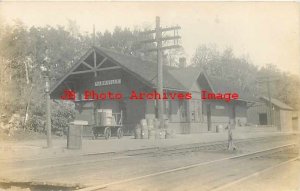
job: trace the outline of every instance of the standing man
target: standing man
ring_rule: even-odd
[[[234,119],[230,119],[228,125],[226,129],[228,130],[228,145],[227,149],[231,151],[233,151],[237,149],[233,142],[232,130],[235,128],[235,121]]]

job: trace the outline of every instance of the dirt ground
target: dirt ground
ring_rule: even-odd
[[[292,162],[285,165],[278,167],[280,168],[275,168],[247,180],[239,183],[228,188],[223,190],[238,191],[242,190],[245,191],[258,191],[262,190],[269,191],[276,191],[274,190],[283,191],[300,191],[300,159],[297,160]]]
[[[46,135],[44,133],[40,133],[32,131],[25,130],[25,131],[22,129],[18,129],[14,130],[9,134],[7,130],[0,129],[0,142],[14,142],[31,140],[46,139]],[[53,135],[52,137],[56,139],[61,139],[65,137],[60,137]]]

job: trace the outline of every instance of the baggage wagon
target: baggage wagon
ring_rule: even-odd
[[[104,139],[109,139],[110,137],[115,136],[120,139],[121,138],[123,137],[123,130],[122,115],[122,111],[119,113],[112,113],[112,110],[110,109],[98,109],[96,113],[96,123],[93,127],[93,133],[94,139],[96,139],[100,136],[104,136],[106,138]]]

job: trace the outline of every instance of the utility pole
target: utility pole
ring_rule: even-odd
[[[156,17],[156,33],[157,51],[157,64],[158,62],[157,69],[158,73],[157,82],[157,90],[158,92],[162,97],[163,93],[163,59],[162,44],[162,40],[159,40],[162,38],[162,34],[160,26],[160,18],[158,17]],[[163,128],[164,126],[164,108],[163,101],[162,99],[158,99],[157,101],[159,121],[160,121],[160,128]]]
[[[151,43],[155,42],[156,44],[156,48],[145,50],[149,52],[154,51],[158,52],[157,53],[157,72],[158,70],[157,79],[157,91],[161,96],[161,98],[162,98],[163,94],[163,50],[177,48],[178,48],[182,47],[178,45],[178,39],[182,38],[178,35],[178,30],[182,28],[178,26],[165,28],[161,28],[160,23],[160,17],[156,16],[156,26],[155,30],[153,30],[142,32],[142,34],[154,34],[155,32],[155,39],[142,40],[141,43]],[[164,128],[164,108],[163,99],[157,99],[158,113],[158,115],[160,123],[160,128]],[[174,44],[170,46],[167,46],[163,47],[162,45],[164,41],[168,41],[170,40],[174,40]],[[167,32],[170,31],[174,31],[174,36],[171,36],[163,37],[163,32]]]

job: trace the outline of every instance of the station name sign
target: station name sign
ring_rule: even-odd
[[[112,85],[121,84],[121,79],[115,79],[111,80],[97,81],[95,82],[95,86],[103,86]]]

